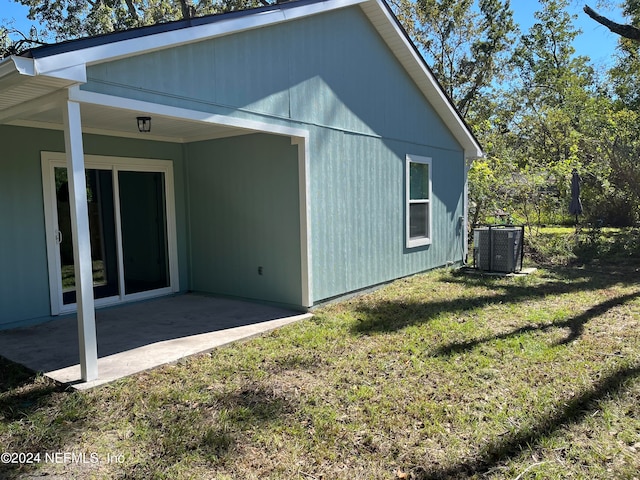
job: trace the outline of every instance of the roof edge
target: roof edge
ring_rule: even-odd
[[[12,73],[17,73],[23,75],[32,76],[36,75],[34,61],[31,59],[12,55],[0,61],[0,78],[4,77]]]
[[[365,3],[375,3],[381,8],[403,42],[410,51],[414,60],[429,80],[436,95],[436,99],[424,91],[418,81],[417,83],[427,99],[432,103],[437,112],[443,119],[463,148],[466,159],[483,158],[485,154],[479,141],[468,124],[457,109],[453,101],[446,92],[404,27],[395,15],[386,0],[370,0]],[[456,130],[463,134],[462,138],[455,134]],[[403,67],[407,68],[402,60]]]
[[[89,65],[154,51],[276,24],[334,9],[347,7],[372,0],[297,0],[270,6],[202,17],[143,27],[135,29],[65,42],[55,45],[39,47],[28,52],[35,59],[37,71],[42,74],[81,64]]]
[[[324,0],[297,0],[293,2],[278,3],[271,5],[227,12],[218,13],[196,17],[153,24],[86,37],[67,40],[52,44],[35,47],[23,52],[23,56],[34,58],[41,58],[95,46],[154,35],[212,23],[219,21],[223,18],[232,19],[278,10],[282,10],[284,6],[288,6],[292,3],[297,4],[311,4],[326,1]]]
[[[0,62],[0,77],[16,71],[24,75],[44,75],[82,82],[86,80],[86,65],[121,58],[280,23],[345,7],[360,5],[366,14],[377,10],[386,18],[385,25],[369,19],[385,40],[407,72],[414,80],[464,150],[465,158],[472,159],[484,156],[480,143],[445,91],[422,55],[396,16],[386,0],[296,0],[262,7],[158,24],[35,48],[27,52],[27,56],[15,57]],[[400,59],[399,51],[405,58]]]

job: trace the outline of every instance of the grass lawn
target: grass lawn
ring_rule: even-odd
[[[640,228],[621,228],[581,226],[579,228],[571,227],[554,227],[534,228],[533,232],[527,231],[525,235],[530,258],[546,264],[565,265],[626,265],[630,264],[640,265]]]
[[[41,454],[40,464],[0,464],[0,478],[44,478],[201,479],[520,479],[640,479],[640,271],[628,265],[614,267],[590,266],[575,267],[551,266],[527,277],[503,278],[465,275],[457,271],[442,270],[397,281],[376,292],[317,310],[313,318],[248,341],[82,393],[70,391],[0,359],[0,451]],[[46,453],[74,453],[75,459],[44,462]]]

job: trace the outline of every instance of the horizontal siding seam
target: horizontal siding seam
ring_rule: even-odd
[[[252,110],[225,104],[203,100],[176,94],[165,92],[114,82],[107,81],[102,79],[87,77],[90,82],[107,86],[120,88],[173,99],[228,109],[234,111],[240,111],[246,113],[257,114],[266,117],[288,120],[290,120],[290,118],[256,110]],[[149,102],[153,104],[158,102]]]
[[[89,78],[90,81],[94,83],[126,89],[178,100],[182,100],[198,104],[206,105],[259,116],[263,118],[296,123],[296,124],[327,129],[345,134],[377,139],[399,142],[420,146],[427,146],[441,151],[458,152],[462,152],[462,149],[455,149],[420,143],[407,139],[391,137],[386,137],[381,135],[361,131],[357,131],[329,125],[292,118],[265,112],[214,102],[206,101],[178,95],[117,83],[94,78]],[[290,110],[290,96],[289,94],[289,112]]]

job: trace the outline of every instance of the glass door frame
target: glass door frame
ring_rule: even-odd
[[[114,197],[116,240],[116,250],[118,270],[118,295],[94,300],[96,307],[105,306],[171,294],[179,291],[178,275],[177,244],[173,168],[173,162],[166,160],[114,157],[107,156],[85,155],[85,169],[112,170]],[[118,175],[122,171],[164,173],[164,189],[169,278],[169,286],[158,289],[129,294],[125,294],[124,264]],[[41,156],[44,206],[51,309],[51,315],[74,313],[77,309],[77,303],[64,304],[62,283],[60,250],[57,236],[58,226],[58,216],[56,199],[55,168],[67,167],[66,154],[57,152],[42,152]]]

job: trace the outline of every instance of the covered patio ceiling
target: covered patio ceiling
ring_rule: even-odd
[[[185,143],[254,133],[250,130],[159,115],[147,113],[148,112],[81,103],[80,105],[83,133],[161,141]],[[44,99],[40,99],[29,108],[12,108],[11,112],[3,111],[0,107],[0,122],[4,124],[37,128],[51,129],[63,131],[63,114],[62,103],[58,104],[57,97],[48,96]],[[151,131],[147,133],[138,132],[136,116],[151,116]]]
[[[218,124],[210,121],[200,121],[172,116],[153,114],[141,109],[135,109],[135,105],[141,103],[134,100],[129,102],[125,100],[124,104],[131,103],[131,109],[125,107],[121,101],[117,108],[106,105],[79,101],[83,133],[184,143],[253,133],[250,129]],[[59,130],[64,131],[63,114],[65,102],[69,99],[69,93],[75,91],[81,94],[76,79],[71,80],[43,75],[35,75],[27,68],[20,70],[23,59],[13,57],[0,63],[0,124]],[[136,116],[152,116],[151,131],[147,133],[138,132]],[[13,60],[15,67],[7,60]]]

